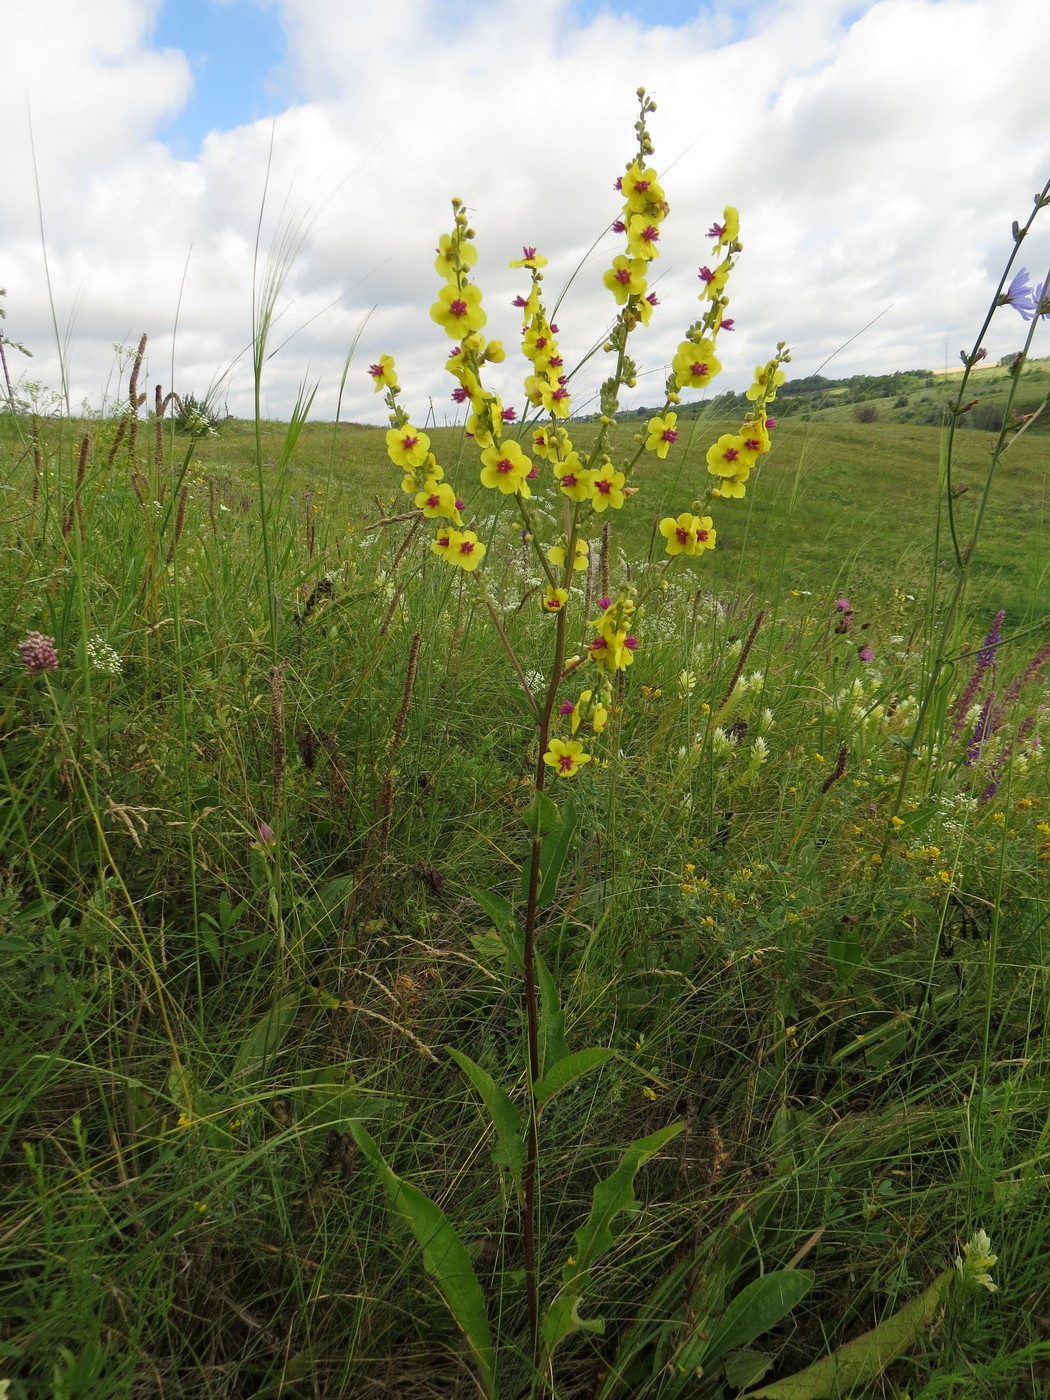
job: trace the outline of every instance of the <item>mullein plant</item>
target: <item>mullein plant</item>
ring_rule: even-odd
[[[639,490],[632,482],[650,453],[663,460],[679,438],[677,407],[684,392],[706,389],[720,371],[719,336],[733,330],[726,287],[741,250],[738,211],[729,207],[711,229],[714,265],[700,268],[702,310],[675,351],[661,406],[624,460],[614,461],[609,442],[622,387],[634,387],[638,370],[628,348],[636,331],[649,325],[658,301],[649,284],[669,206],[656,171],[646,122],[656,106],[640,88],[637,149],[615,185],[624,205],[612,227],[625,241],[602,278],[618,308],[603,347],[614,367],[600,388],[597,434],[588,452],[573,444],[569,378],[543,292],[545,258],[530,246],[510,266],[528,274],[528,284],[513,304],[520,310],[526,408],[522,418],[485,384],[488,366],[505,360],[503,344],[486,336],[487,315],[472,273],[478,256],[463,202],[453,199],[453,227],[440,238],[435,266],[442,283],[430,314],[454,343],[446,362],[456,401],[468,407],[466,431],[479,453],[480,484],[511,504],[544,579],[538,606],[553,619],[545,663],[524,665],[512,646],[485,578],[486,544],[464,518],[466,507],[432,451],[430,440],[403,409],[394,359],[385,353],[370,369],[376,392],[383,392],[391,416],[386,449],[415,508],[435,529],[428,548],[450,567],[470,573],[520,682],[535,721],[538,750],[527,820],[532,846],[521,889],[522,921],[510,902],[490,891],[474,892],[505,940],[524,985],[526,1090],[522,1107],[482,1068],[457,1049],[449,1052],[481,1097],[493,1121],[499,1147],[493,1157],[510,1171],[519,1198],[534,1393],[545,1390],[557,1345],[575,1330],[601,1331],[601,1320],[581,1318],[578,1311],[596,1259],[613,1243],[609,1222],[632,1203],[634,1173],[683,1126],[670,1126],[630,1146],[615,1172],[595,1189],[594,1204],[551,1302],[543,1309],[537,1267],[538,1119],[555,1094],[607,1061],[613,1051],[599,1047],[569,1053],[562,1034],[557,988],[536,946],[541,909],[553,899],[576,819],[570,799],[561,812],[547,795],[548,779],[567,784],[595,768],[614,699],[614,681],[629,669],[640,645],[645,596],[684,558],[696,558],[715,547],[714,502],[743,499],[749,477],[770,448],[774,420],[768,415],[789,356],[782,342],[746,391],[751,408],[738,432],[723,434],[707,453],[707,482],[687,509],[658,523],[665,554],[641,591],[627,580],[599,599],[593,618],[582,614],[592,541]],[[354,1133],[419,1238],[426,1264],[468,1340],[488,1394],[496,1394],[495,1354],[471,1262],[439,1209],[393,1173],[359,1124]],[[569,638],[583,637],[571,656]]]

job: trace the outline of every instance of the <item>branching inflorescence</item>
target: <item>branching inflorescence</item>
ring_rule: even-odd
[[[620,308],[603,349],[616,358],[613,371],[601,386],[597,435],[588,453],[577,448],[570,433],[570,380],[543,297],[544,257],[530,246],[509,266],[530,272],[530,286],[513,304],[522,312],[521,350],[529,365],[523,383],[527,408],[522,419],[483,383],[487,366],[506,358],[501,341],[487,339],[481,291],[470,277],[478,256],[462,201],[453,199],[454,227],[440,239],[435,266],[444,282],[429,314],[455,342],[445,366],[456,382],[453,399],[470,407],[465,429],[480,453],[480,484],[514,499],[546,582],[539,604],[547,614],[564,614],[573,600],[574,575],[587,567],[593,531],[636,492],[631,475],[646,452],[663,459],[679,438],[677,405],[684,390],[705,390],[722,368],[716,352],[720,333],[733,331],[726,286],[741,249],[738,211],[730,206],[710,229],[715,265],[700,268],[702,315],[690,325],[673,358],[662,406],[625,460],[615,463],[607,445],[622,387],[636,384],[637,368],[627,349],[637,327],[648,325],[658,302],[648,283],[669,206],[654,168],[646,120],[656,105],[639,90],[638,150],[615,185],[624,205],[612,227],[627,243],[602,278]],[[571,716],[572,738],[552,739],[543,731],[543,761],[556,775],[571,776],[592,758],[583,745],[602,732],[612,697],[612,677],[633,663],[642,604],[633,585],[625,584],[615,597],[604,596],[585,642],[585,657],[563,668],[560,645],[546,715],[551,714],[558,685],[580,665],[591,664],[592,676],[575,701],[563,703],[558,711]],[[714,499],[743,498],[749,476],[770,448],[774,420],[767,416],[789,356],[782,343],[768,364],[758,367],[747,395],[753,406],[738,433],[723,433],[707,452],[708,489],[684,512],[659,522],[668,566],[716,547],[716,530],[708,509]],[[384,391],[393,424],[386,436],[390,460],[404,471],[402,486],[423,516],[437,523],[431,550],[447,563],[474,574],[484,561],[488,546],[463,521],[464,502],[445,478],[426,434],[415,427],[399,402],[400,388],[393,359],[385,353],[370,371],[377,392]],[[562,534],[548,540],[528,502],[539,493],[561,498]]]

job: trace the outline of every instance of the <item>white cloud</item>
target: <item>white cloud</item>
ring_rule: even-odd
[[[1041,0],[883,0],[859,12],[845,0],[799,0],[752,12],[743,31],[736,12],[671,30],[607,15],[574,27],[570,0],[395,0],[350,8],[339,0],[277,0],[289,47],[285,67],[303,101],[270,121],[210,134],[195,161],[178,160],[154,136],[190,96],[191,73],[182,54],[148,47],[156,5],[145,0],[39,0],[8,24],[5,67],[21,76],[32,112],[50,268],[61,320],[80,299],[70,364],[74,398],[98,397],[112,369],[111,342],[151,333],[150,381],[168,381],[176,303],[185,274],[175,351],[176,387],[198,392],[242,355],[225,391],[235,411],[248,408],[253,244],[272,140],[264,246],[279,227],[302,227],[303,248],[289,275],[272,346],[304,326],[267,365],[266,398],[276,414],[287,411],[300,379],[321,380],[318,412],[333,410],[342,360],[355,328],[373,305],[344,414],[381,417],[363,371],[382,349],[394,352],[410,406],[448,405],[447,339],[427,316],[436,288],[431,260],[454,193],[468,201],[476,227],[490,332],[513,341],[517,322],[509,303],[523,279],[505,266],[529,242],[551,258],[546,287],[558,289],[617,211],[612,183],[631,151],[635,88],[641,80],[659,99],[652,129],[672,211],[659,264],[661,309],[638,339],[642,402],[658,398],[662,370],[696,307],[696,268],[708,255],[702,233],[726,201],[741,206],[746,247],[731,293],[738,332],[724,343],[725,387],[738,386],[780,337],[796,346],[794,373],[808,373],[876,316],[880,318],[831,363],[829,374],[939,364],[972,339],[1008,247],[1010,227],[1050,172],[1050,137],[1040,107],[1050,43]],[[11,334],[36,350],[31,373],[57,384],[26,122],[9,84],[5,218],[0,248]],[[611,316],[600,273],[617,240],[610,234],[574,282],[558,319],[568,356],[585,352]],[[1020,343],[1023,325],[1004,310],[988,344],[995,355]],[[1050,238],[1040,235],[1023,259],[1040,280]],[[509,359],[496,384],[512,402],[517,371]]]

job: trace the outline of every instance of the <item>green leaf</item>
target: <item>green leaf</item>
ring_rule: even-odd
[[[623,1336],[596,1400],[612,1400],[612,1396],[635,1395],[645,1378],[664,1369],[676,1351],[682,1352],[681,1336],[709,1332],[716,1324],[710,1320],[722,1312],[735,1281],[758,1249],[771,1213],[784,1192],[779,1182],[745,1200],[715,1235],[709,1238],[701,1249],[685,1257],[658,1284],[637,1310],[637,1320]],[[691,1383],[691,1373],[686,1373],[677,1385],[669,1378],[662,1383],[661,1400],[671,1400]]]
[[[941,810],[939,802],[928,802],[919,806],[913,811],[905,811],[901,818],[904,824],[901,830],[910,834],[918,834]]]
[[[449,1048],[448,1053],[470,1081],[486,1106],[496,1131],[499,1147],[492,1155],[496,1164],[508,1166],[516,1186],[521,1192],[525,1161],[525,1150],[521,1117],[518,1110],[504,1090],[497,1085],[488,1072],[459,1050]]]
[[[543,793],[535,792],[525,815],[525,819],[532,836],[545,836],[557,826],[560,820],[557,805]]]
[[[586,1320],[579,1317],[578,1309],[590,1280],[590,1271],[597,1260],[610,1249],[614,1241],[612,1226],[617,1216],[630,1208],[635,1202],[633,1183],[638,1169],[684,1128],[684,1123],[675,1123],[635,1142],[626,1150],[618,1166],[610,1176],[595,1185],[588,1220],[575,1232],[575,1256],[563,1268],[561,1292],[547,1311],[541,1326],[547,1361],[561,1341],[572,1332],[580,1330],[601,1331],[605,1325],[601,1319]]]
[[[496,1392],[495,1354],[493,1349],[483,1294],[468,1253],[450,1222],[438,1206],[413,1185],[398,1177],[386,1162],[375,1142],[359,1122],[351,1121],[348,1126],[359,1148],[374,1168],[387,1191],[392,1207],[406,1221],[422,1252],[424,1267],[436,1285],[475,1358],[486,1395],[495,1400]]]
[[[733,1389],[742,1390],[758,1383],[773,1365],[773,1358],[765,1353],[744,1349],[733,1353],[726,1358],[724,1365],[726,1380]]]
[[[490,918],[496,927],[501,933],[514,922],[513,909],[510,903],[503,897],[494,892],[477,887],[468,887],[468,892]]]
[[[197,936],[201,946],[210,958],[216,971],[221,968],[221,951],[218,939],[210,916],[203,914],[197,928]]]
[[[553,900],[571,839],[577,823],[577,815],[572,802],[566,804],[565,813],[561,822],[542,842],[540,856],[540,885],[538,894],[537,907],[542,908]]]
[[[539,882],[537,896],[537,908],[541,908],[551,902],[556,894],[558,882],[577,820],[575,808],[571,802],[566,804],[565,813],[561,821],[548,832],[541,843],[539,865]],[[522,869],[521,898],[527,902],[531,875],[532,851]]]
[[[952,1283],[955,1271],[948,1268],[918,1297],[870,1331],[841,1347],[831,1355],[795,1374],[751,1393],[747,1400],[833,1400],[854,1390],[861,1390],[881,1374],[889,1364],[916,1342],[940,1308]]]
[[[615,1050],[605,1047],[594,1047],[567,1055],[556,1063],[546,1075],[533,1085],[537,1108],[541,1109],[560,1092],[589,1071],[602,1065],[615,1055]]]
[[[338,938],[342,925],[343,917],[347,902],[356,885],[356,877],[346,876],[328,881],[324,886],[307,904],[303,917],[304,934],[309,940],[312,948],[319,942],[327,942]]]
[[[567,1056],[568,1049],[564,1034],[565,1014],[561,1007],[557,984],[537,951],[535,958],[537,979],[539,988],[539,1064],[541,1078],[545,1078],[556,1064]]]
[[[754,1280],[733,1298],[712,1332],[704,1350],[704,1365],[709,1364],[738,1349],[749,1345],[774,1326],[796,1306],[812,1287],[814,1276],[811,1271],[781,1270],[765,1274]]]
[[[863,953],[860,941],[854,929],[845,927],[840,938],[829,940],[828,950],[837,982],[841,987],[852,989],[856,973],[863,961]]]
[[[232,1077],[246,1085],[256,1084],[265,1074],[272,1060],[292,1029],[299,1013],[299,996],[292,992],[270,1007],[260,1020],[245,1037],[238,1052]]]

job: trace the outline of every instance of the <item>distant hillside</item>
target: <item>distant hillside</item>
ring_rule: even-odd
[[[938,425],[943,421],[947,404],[958,386],[955,373],[916,369],[880,375],[857,374],[842,378],[832,378],[817,374],[787,380],[779,391],[776,406],[777,419],[799,418],[805,421],[842,421],[906,423],[918,426]],[[1011,385],[1009,366],[1014,357],[1010,354],[997,364],[978,366],[971,382],[977,405],[960,421],[966,426],[997,432],[1003,423],[1005,405]],[[1028,361],[1012,410],[1020,416],[1035,412],[1050,387],[1050,360]],[[742,416],[750,404],[743,393],[726,392],[700,404],[683,404],[678,411],[684,417],[711,413],[720,419]],[[657,407],[645,407],[618,416],[625,418],[645,418],[659,411]],[[1033,430],[1050,432],[1050,412],[1033,423]]]

